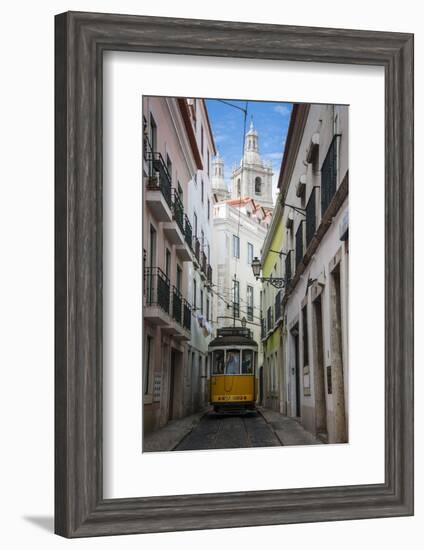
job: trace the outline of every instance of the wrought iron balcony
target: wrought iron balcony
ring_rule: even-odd
[[[191,306],[184,298],[183,301],[183,327],[187,329],[189,331],[191,331]]]
[[[170,209],[172,205],[171,188],[171,178],[165,163],[160,153],[147,151],[145,154],[145,160],[148,164],[148,169],[147,190],[160,190]]]
[[[178,192],[175,188],[172,188],[172,208],[174,220],[175,220],[182,233],[184,234],[184,210],[182,201]]]
[[[180,291],[174,286],[173,285],[172,298],[172,315],[173,319],[177,321],[181,326],[182,324],[182,296]]]
[[[188,245],[191,250],[192,248],[192,238],[193,240],[192,232],[192,228],[191,224],[187,215],[185,213],[184,218],[184,230],[185,240]]]
[[[144,288],[145,302],[147,306],[158,306],[169,314],[170,304],[170,283],[169,279],[161,269],[156,267],[149,267],[144,269]]]

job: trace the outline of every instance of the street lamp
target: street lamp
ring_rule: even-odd
[[[263,282],[268,282],[277,288],[282,288],[285,286],[286,282],[284,278],[270,277],[260,277],[260,274],[262,267],[260,260],[256,256],[252,261],[251,265],[253,273],[257,281],[259,278]]]

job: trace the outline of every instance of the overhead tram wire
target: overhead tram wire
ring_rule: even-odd
[[[243,128],[242,153],[241,158],[241,168],[243,168],[244,153],[245,145],[246,130],[246,126],[248,107],[248,101],[245,102],[245,108],[241,107],[228,101],[219,99],[218,101],[229,106],[237,109],[243,112],[244,115]],[[239,201],[238,217],[237,232],[237,242],[240,243],[240,236],[241,213],[241,185],[239,191],[238,189]],[[233,305],[235,302],[235,291],[237,279],[237,274],[238,258],[236,258],[235,271],[234,275],[233,298]],[[238,252],[240,255],[240,246],[238,243]],[[234,318],[234,325],[235,323],[235,316]],[[240,299],[240,295],[238,298]],[[235,311],[234,306],[233,309]]]

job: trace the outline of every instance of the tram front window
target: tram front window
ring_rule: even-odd
[[[226,357],[225,374],[240,374],[240,352],[237,348],[232,350],[227,350]]]
[[[253,374],[253,350],[243,350],[242,359],[242,374]]]
[[[218,350],[213,352],[213,375],[219,375],[224,373],[224,351],[222,350]]]

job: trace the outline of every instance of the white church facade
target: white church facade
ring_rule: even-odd
[[[240,326],[242,320],[246,319],[246,326],[252,330],[255,339],[259,345],[259,367],[262,363],[262,354],[260,333],[261,329],[261,283],[254,278],[250,264],[255,256],[259,256],[271,221],[273,205],[272,198],[272,167],[263,162],[259,153],[259,136],[252,123],[245,137],[244,155],[239,165],[232,170],[229,190],[225,181],[224,172],[224,162],[218,153],[212,164],[212,193],[214,198],[213,217],[212,255],[214,278],[214,312],[215,328],[235,325]]]

